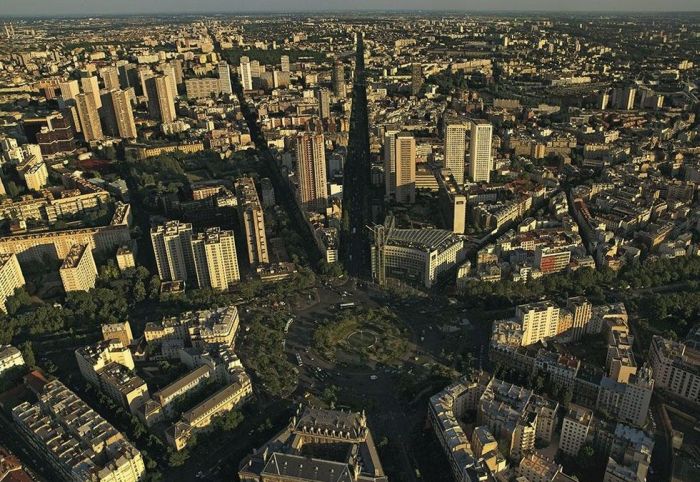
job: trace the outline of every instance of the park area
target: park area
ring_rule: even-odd
[[[393,312],[385,308],[372,310],[360,309],[340,312],[335,316],[321,322],[314,333],[314,344],[319,353],[329,360],[334,361],[341,359],[358,363],[372,363],[393,364],[402,360],[406,357],[409,345],[407,329],[401,326],[400,321]]]

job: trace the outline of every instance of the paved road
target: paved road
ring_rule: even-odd
[[[431,353],[432,349],[424,347],[424,343],[436,349],[442,336],[437,330],[428,330],[441,309],[440,302],[422,301],[420,310],[414,302],[387,303],[385,295],[371,288],[357,288],[349,281],[335,289],[324,286],[319,287],[320,303],[297,313],[286,338],[286,351],[291,361],[296,362],[296,354],[301,357],[304,366],[300,366],[300,383],[296,393],[301,398],[306,391],[319,397],[326,387],[335,386],[339,388],[338,405],[358,409],[366,409],[376,444],[386,437],[389,443],[390,460],[384,460],[384,464],[391,465],[389,475],[394,480],[416,482],[416,461],[412,450],[421,450],[413,444],[414,434],[422,427],[427,408],[424,400],[432,394],[424,391],[412,400],[401,398],[398,375],[380,367],[375,370],[369,367],[348,366],[341,363],[330,363],[319,356],[313,349],[313,333],[320,319],[332,316],[337,312],[337,304],[343,302],[353,302],[358,306],[371,309],[390,305],[409,329],[411,339],[406,361],[419,354],[428,359],[436,360]]]

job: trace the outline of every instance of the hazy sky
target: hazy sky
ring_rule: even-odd
[[[696,0],[0,0],[0,15],[48,15],[156,13],[223,12],[239,13],[255,11],[288,12],[329,10],[340,11],[357,10],[402,9],[414,10],[418,9],[479,11],[510,10],[527,11],[525,10],[589,11],[700,11],[700,2]]]

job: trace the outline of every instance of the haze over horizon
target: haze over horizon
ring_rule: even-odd
[[[670,0],[663,2],[656,0],[619,0],[615,1],[593,0],[582,2],[547,0],[492,0],[488,2],[468,0],[358,0],[350,3],[340,0],[259,0],[253,3],[239,0],[202,0],[195,4],[189,0],[150,0],[146,2],[139,0],[53,0],[48,6],[45,0],[25,0],[21,2],[0,0],[0,16],[40,16],[85,15],[149,14],[166,13],[252,13],[259,12],[278,13],[334,11],[339,12],[375,10],[417,10],[481,12],[513,11],[532,12],[548,11],[581,13],[588,12],[661,12],[700,11],[700,6],[696,0]]]

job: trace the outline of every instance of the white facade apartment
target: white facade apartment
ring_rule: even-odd
[[[164,281],[187,281],[190,274],[195,274],[191,245],[193,233],[191,224],[177,221],[170,221],[162,225],[158,226],[151,229],[151,239],[160,279]]]
[[[86,142],[101,140],[104,138],[97,105],[93,96],[86,94],[78,94],[75,98],[78,114],[83,135]]]
[[[221,93],[231,95],[233,92],[231,81],[229,65],[226,61],[221,61],[218,65],[218,71],[219,85]]]
[[[415,197],[416,156],[416,147],[415,138],[409,133],[401,133],[396,136],[395,143],[396,152],[395,157],[395,183],[395,197],[397,202],[402,203],[415,203]]]
[[[265,229],[264,213],[253,179],[249,177],[243,177],[235,181],[235,189],[238,201],[238,206],[239,216],[245,232],[249,261],[251,265],[265,264],[270,262]]]
[[[114,90],[110,95],[113,106],[114,114],[119,137],[123,139],[134,139],[137,137],[137,133],[131,102],[126,91],[120,90]]]
[[[240,58],[240,74],[241,82],[243,89],[249,91],[253,89],[252,76],[252,69],[250,61],[248,57],[244,56]]]
[[[66,293],[74,291],[88,291],[95,287],[97,276],[97,270],[91,250],[87,244],[77,244],[72,246],[68,254],[63,261],[59,271],[63,286]]]
[[[536,343],[541,340],[547,339],[556,336],[559,321],[560,311],[559,307],[550,302],[549,301],[521,305],[516,308],[516,318],[521,324],[523,332],[523,336],[522,345],[525,346]]]
[[[649,354],[656,385],[686,399],[696,402],[700,401],[700,375],[698,367],[700,366],[700,353],[692,348],[687,347],[682,343],[665,339],[659,336],[653,336]]]
[[[395,195],[396,179],[396,135],[400,132],[397,130],[390,129],[385,132],[384,139],[384,163],[385,185],[385,195],[387,198],[391,198]]]
[[[328,195],[327,189],[325,147],[323,134],[307,133],[298,134],[296,141],[297,155],[297,172],[299,183],[300,202],[305,210],[324,213],[326,208]]]
[[[6,313],[6,299],[14,294],[16,289],[25,285],[25,281],[16,254],[0,254],[0,310]]]
[[[471,180],[475,182],[484,182],[488,183],[490,180],[490,172],[493,168],[492,151],[492,128],[491,124],[483,120],[473,120],[471,124],[470,154],[469,165],[469,172]]]
[[[569,412],[563,421],[559,444],[559,450],[573,457],[577,457],[581,448],[585,443],[588,437],[589,430],[592,419],[592,412],[586,408],[572,404],[569,409]]]
[[[464,174],[465,170],[466,138],[466,132],[469,126],[464,122],[451,122],[445,124],[444,151],[444,166],[450,170],[458,186],[463,186],[465,178]]]
[[[100,92],[98,80],[97,76],[89,76],[87,77],[81,77],[80,81],[83,92],[87,95],[91,96],[97,109],[101,108],[102,104],[100,96]]]
[[[233,231],[222,231],[217,227],[208,229],[205,233],[200,233],[192,239],[192,247],[198,284],[200,288],[207,287],[218,290],[228,290],[235,282],[240,281],[240,275]]]

